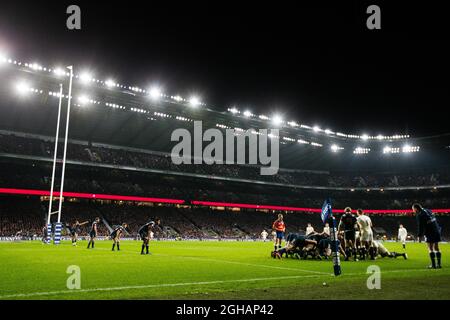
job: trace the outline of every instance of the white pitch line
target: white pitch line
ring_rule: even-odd
[[[294,271],[301,272],[317,274],[324,275],[331,275],[331,273],[317,271],[304,269],[284,267],[267,265],[257,264],[246,263],[234,261],[218,259],[205,258],[199,257],[185,256],[175,255],[163,254],[157,253],[152,255],[159,256],[167,256],[173,258],[190,259],[202,261],[208,261],[213,262],[233,264],[265,268]],[[108,249],[98,248],[101,250],[109,251]],[[125,252],[129,254],[134,254],[129,252]]]
[[[37,296],[43,296],[75,293],[88,292],[111,291],[115,291],[135,289],[144,289],[151,288],[172,287],[189,286],[198,285],[206,285],[228,283],[251,282],[263,281],[276,280],[286,280],[302,278],[307,278],[318,277],[322,275],[299,275],[295,276],[273,277],[260,278],[227,280],[205,281],[198,282],[178,283],[144,285],[128,286],[114,287],[100,288],[65,290],[42,292],[38,292],[19,294],[1,295],[0,299],[21,298]]]

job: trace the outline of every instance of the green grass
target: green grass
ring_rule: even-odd
[[[332,263],[328,261],[297,260],[291,259],[275,260],[268,257],[273,245],[268,242],[171,242],[157,241],[150,243],[152,255],[140,256],[140,241],[123,241],[120,252],[110,252],[111,241],[97,241],[95,250],[87,250],[85,241],[79,242],[79,247],[73,247],[67,241],[58,246],[41,244],[41,242],[0,243],[0,299],[450,299],[450,268],[446,267],[450,251],[449,244],[441,244],[444,268],[439,270],[425,270],[430,261],[424,244],[407,244],[408,260],[381,258],[374,261],[342,262],[342,276],[332,277]],[[367,290],[367,267],[374,264],[381,268],[381,290]],[[81,270],[81,290],[69,290],[66,286],[68,275],[66,271],[69,265],[78,265]],[[386,243],[386,247],[392,251],[402,251],[400,243]]]

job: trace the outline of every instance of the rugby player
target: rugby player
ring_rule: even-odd
[[[372,247],[373,238],[372,223],[371,218],[364,214],[363,209],[357,209],[357,225],[359,229],[360,233],[361,251],[361,257],[364,261],[368,252],[370,254],[372,261],[374,258]]]
[[[431,261],[431,264],[428,268],[432,269],[441,268],[441,253],[439,249],[439,243],[441,240],[441,229],[434,214],[428,209],[423,208],[418,202],[412,205],[412,209],[416,216],[418,227],[418,241],[421,242],[421,238],[425,237]]]
[[[88,221],[84,221],[86,222],[80,223],[77,219],[72,225],[66,224],[66,227],[69,231],[71,236],[72,244],[73,246],[77,246],[77,241],[78,235],[80,232],[80,227],[90,222]]]
[[[399,225],[398,234],[398,240],[402,242],[403,249],[406,249],[406,245],[407,231],[402,224]]]
[[[87,249],[91,249],[90,248],[92,244],[92,249],[94,248],[95,244],[95,240],[97,236],[98,232],[98,225],[100,221],[100,218],[98,217],[97,216],[91,226],[91,231],[90,229],[89,235],[90,239],[88,243]]]
[[[345,261],[348,261],[353,254],[355,262],[357,259],[357,252],[355,244],[355,235],[356,217],[352,214],[352,210],[350,207],[346,207],[342,216],[340,222],[338,226],[338,231],[343,232],[346,254]]]
[[[141,255],[144,255],[144,248],[145,250],[145,254],[151,254],[149,251],[149,243],[151,238],[152,238],[151,234],[152,234],[156,227],[162,228],[160,225],[160,220],[161,219],[157,218],[153,221],[151,220],[139,228],[138,233],[143,242],[142,244],[141,251]]]
[[[377,241],[373,241],[373,245],[374,257],[377,257],[379,254],[381,257],[398,258],[396,257],[401,256],[405,259],[408,259],[408,257],[406,253],[403,253],[391,252],[386,248],[384,246],[381,241],[375,240]]]
[[[281,259],[283,254],[290,252],[294,252],[301,253],[303,257],[304,254],[313,249],[317,244],[317,241],[307,238],[306,236],[295,233],[290,233],[286,239],[286,243],[284,248],[276,250],[272,252],[272,257],[275,258]]]
[[[121,224],[123,225],[115,226],[115,227],[112,232],[111,231],[110,237],[113,241],[112,250],[113,252],[115,250],[115,246],[117,246],[117,251],[120,251],[120,237],[126,232],[126,228],[129,226],[125,223]]]

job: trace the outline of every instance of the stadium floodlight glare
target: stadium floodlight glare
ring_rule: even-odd
[[[262,120],[269,120],[269,117],[268,117],[264,115],[259,115],[259,118]]]
[[[233,114],[235,114],[239,112],[239,110],[237,108],[233,107],[228,110]]]
[[[321,129],[319,126],[314,126],[313,129],[314,132],[318,132],[322,130]]]
[[[173,97],[174,100],[178,102],[183,100],[183,98],[177,95],[178,96]]]
[[[105,81],[105,85],[108,87],[112,87],[116,86],[116,83],[111,79],[109,79]]]
[[[339,150],[339,146],[338,146],[334,144],[334,145],[331,146],[331,150],[334,152],[337,152]]]
[[[0,63],[4,63],[7,62],[7,59],[5,54],[1,53],[0,54]]]
[[[369,138],[370,137],[366,134],[362,134],[364,135],[361,135],[361,139],[364,140],[368,140]]]
[[[189,100],[190,105],[193,107],[197,107],[200,103],[200,101],[198,97],[194,96],[192,96]]]
[[[92,79],[92,78],[91,74],[87,72],[84,72],[80,74],[79,78],[81,82],[85,84],[89,83]]]
[[[84,95],[80,96],[78,99],[79,103],[83,105],[88,103],[90,100],[88,96]]]
[[[298,125],[295,121],[291,121],[286,123],[288,124],[288,125],[292,127],[297,127]]]
[[[380,134],[380,135],[377,136],[378,141],[379,140],[383,140],[384,138],[384,136]]]
[[[20,95],[24,95],[30,92],[30,88],[29,84],[24,81],[19,81],[15,86],[16,92],[20,94]]]
[[[151,99],[157,100],[158,99],[161,97],[161,90],[157,87],[151,87],[149,91]]]
[[[279,125],[283,123],[283,120],[281,116],[279,115],[275,115],[272,117],[272,121],[274,125]]]
[[[251,111],[247,110],[243,112],[243,115],[246,117],[251,117],[252,115]]]
[[[420,150],[420,147],[416,146],[404,145],[402,149],[403,154],[404,153],[408,153],[417,152]]]
[[[53,70],[53,71],[57,76],[61,76],[65,75],[65,71],[62,68],[58,67]]]

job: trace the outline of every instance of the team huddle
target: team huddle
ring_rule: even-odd
[[[149,251],[149,244],[157,229],[162,230],[161,222],[159,218],[155,218],[154,220],[151,220],[139,228],[138,233],[141,240],[143,241],[141,249],[141,254],[151,254]],[[121,223],[123,224],[113,226],[108,238],[113,241],[112,250],[113,252],[117,247],[117,251],[120,251],[120,241],[123,235],[128,234],[127,227],[128,229],[128,223]],[[89,223],[89,221],[81,222],[81,223],[77,220],[72,224],[66,224],[65,226],[71,237],[72,245],[77,246],[78,237],[81,232],[81,227],[84,225]],[[96,239],[98,235],[98,226],[101,220],[98,216],[91,224],[88,234],[89,238],[87,249],[94,249]],[[44,229],[44,238],[46,233]]]
[[[345,261],[353,260],[354,261],[369,259],[373,260],[379,257],[383,257],[396,258],[400,256],[407,260],[407,253],[391,252],[384,246],[382,242],[374,239],[373,226],[370,217],[366,215],[362,209],[356,210],[356,215],[353,214],[351,207],[346,207],[341,218],[337,230],[337,246]],[[271,253],[271,257],[281,259],[283,256],[288,257],[294,257],[298,259],[305,259],[309,257],[316,259],[328,259],[332,254],[332,248],[333,242],[330,236],[330,228],[328,222],[325,225],[322,232],[316,232],[309,223],[305,234],[295,233],[289,233],[285,239],[285,247],[281,246],[286,229],[285,223],[283,219],[283,215],[279,214],[277,219],[272,225],[274,237],[274,249]],[[428,246],[431,262],[430,268],[441,268],[441,254],[438,243],[441,241],[441,229],[433,213],[429,210],[424,208],[419,204],[414,204],[412,208],[416,216],[418,227],[418,237],[419,243],[424,236]],[[406,229],[403,225],[399,225],[398,234],[398,239],[402,244],[403,250],[406,250],[406,242],[408,233]],[[265,237],[264,230],[261,236]]]

